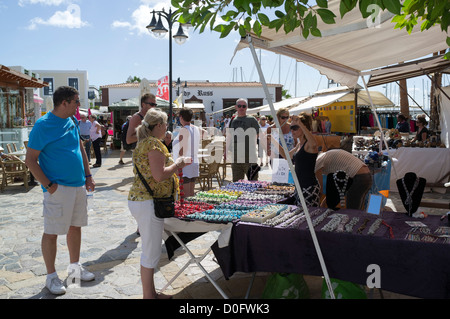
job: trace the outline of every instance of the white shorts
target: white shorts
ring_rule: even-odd
[[[141,258],[140,262],[143,267],[153,269],[157,267],[160,259],[162,248],[162,237],[164,226],[164,219],[156,217],[154,213],[154,205],[153,200],[148,200],[146,201],[128,201],[128,206],[132,215],[137,221],[141,238],[142,248]]]
[[[71,226],[82,227],[87,225],[88,218],[87,215],[87,199],[85,186],[77,187],[72,187],[60,185],[58,184],[57,190],[52,195],[48,192],[44,192],[43,208],[44,222],[44,233],[56,235],[65,235]]]

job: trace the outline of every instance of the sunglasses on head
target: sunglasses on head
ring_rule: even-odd
[[[290,127],[290,130],[295,131],[296,131],[301,127],[298,125],[294,125]]]
[[[144,102],[142,103],[147,104],[154,107],[158,105],[157,104],[152,102]]]
[[[246,105],[237,105],[238,108],[245,108],[248,106]]]

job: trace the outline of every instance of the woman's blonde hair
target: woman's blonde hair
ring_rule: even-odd
[[[288,113],[289,115],[289,109],[285,108],[281,108],[277,111],[276,116],[278,117],[282,117],[280,116],[284,113]]]
[[[141,125],[137,127],[136,131],[137,133],[137,137],[138,141],[142,140],[149,136],[153,136],[152,132],[155,126],[162,123],[166,123],[168,118],[167,114],[161,110],[157,108],[152,108],[147,111],[146,115],[145,115]]]

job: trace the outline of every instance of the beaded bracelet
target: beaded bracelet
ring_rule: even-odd
[[[272,226],[276,226],[281,224],[288,220],[294,216],[299,214],[301,211],[302,210],[295,209],[293,210],[285,210],[278,215],[268,220],[263,224],[265,225]]]
[[[367,233],[368,235],[372,235],[377,231],[381,224],[383,219],[379,218],[375,220],[370,227]]]
[[[344,215],[338,214],[334,214],[336,215],[331,216],[331,220],[325,225],[323,226],[321,230],[327,232],[331,232],[335,230],[340,224],[342,220],[343,216]]]
[[[340,233],[344,231],[344,227],[348,221],[349,220],[349,216],[345,214],[341,214],[341,220],[336,230],[336,232]]]
[[[306,220],[306,214],[304,213],[302,214],[294,216],[291,220],[290,220],[286,223],[288,228],[299,229],[301,224],[303,224]]]
[[[382,224],[388,228],[390,233],[390,238],[394,238],[394,235],[392,227],[389,225],[388,225],[383,219]]]
[[[439,235],[443,235],[448,236],[450,235],[450,227],[446,226],[441,226],[437,228],[434,233]]]
[[[329,214],[333,212],[333,210],[329,209],[327,209],[324,213],[315,219],[312,223],[313,227],[315,227],[320,224],[324,219],[325,221],[325,218],[327,218]]]
[[[346,225],[345,226],[345,231],[349,233],[352,232],[354,226],[359,222],[360,218],[358,217],[353,217],[351,221]]]

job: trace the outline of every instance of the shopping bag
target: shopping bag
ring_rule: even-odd
[[[306,282],[301,274],[292,274],[274,273],[269,277],[261,297],[263,299],[309,299],[310,295],[308,286]]]
[[[350,282],[332,278],[330,278],[331,285],[333,289],[335,298],[338,299],[367,299],[366,293],[364,289],[361,285]],[[322,288],[322,299],[332,299],[327,285],[324,278]]]

